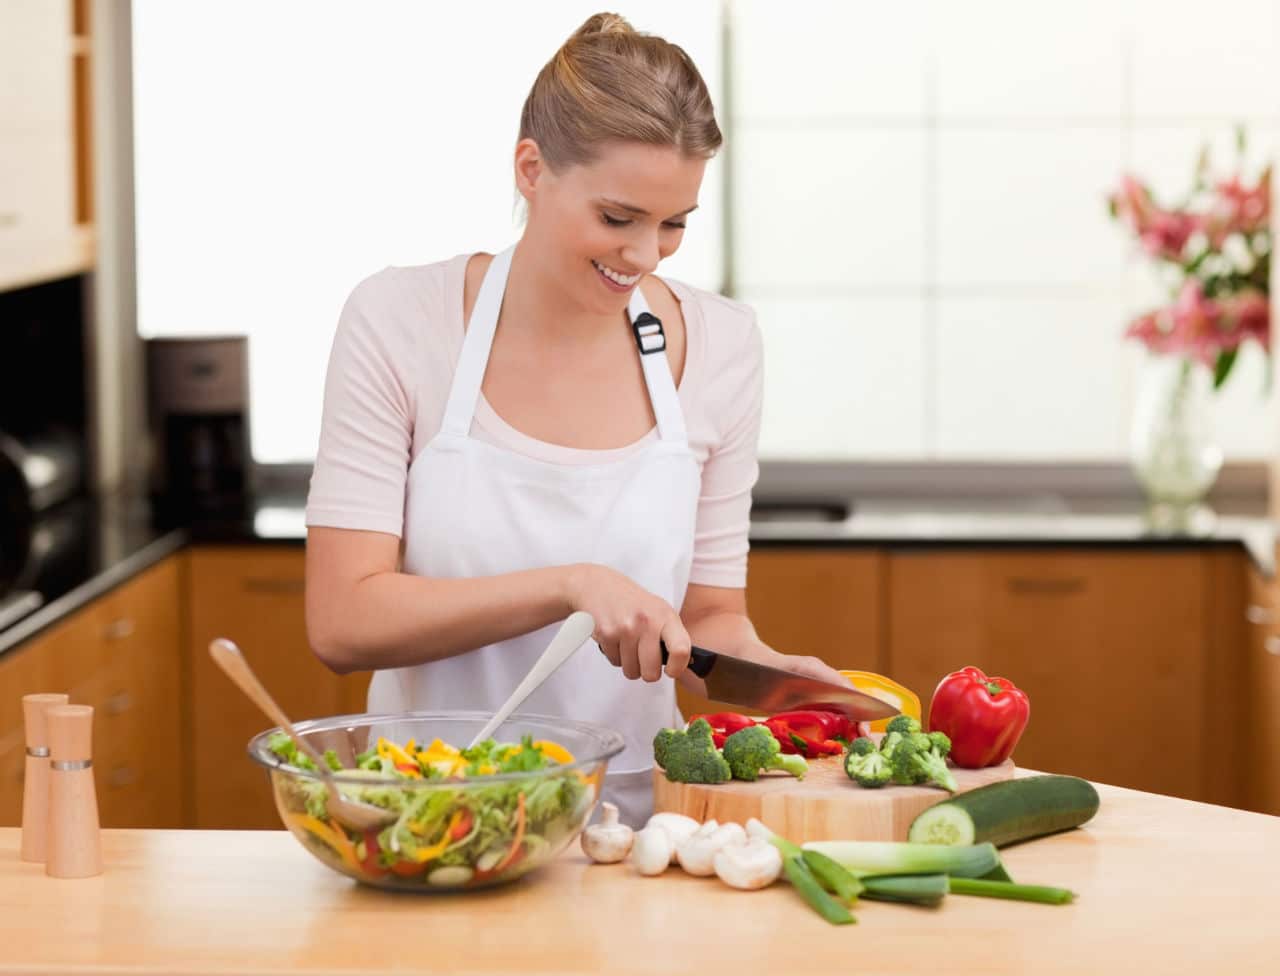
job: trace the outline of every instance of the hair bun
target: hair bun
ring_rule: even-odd
[[[570,42],[591,35],[626,34],[635,33],[634,28],[624,17],[616,13],[602,12],[593,15],[586,20],[570,38]]]

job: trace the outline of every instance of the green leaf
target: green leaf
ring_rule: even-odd
[[[1214,366],[1213,387],[1215,391],[1221,388],[1227,379],[1238,356],[1238,347],[1220,352]]]

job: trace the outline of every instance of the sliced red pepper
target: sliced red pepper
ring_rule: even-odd
[[[470,810],[465,808],[460,811],[462,815],[453,824],[450,829],[450,841],[457,841],[467,836],[471,831],[474,821],[474,816]]]
[[[817,758],[828,755],[839,755],[843,750],[843,746],[835,740],[813,738],[795,730],[787,722],[772,716],[763,723],[780,743],[781,751],[788,754],[799,754],[807,758]]]
[[[758,724],[756,720],[748,716],[737,713],[727,712],[723,713],[708,713],[693,715],[689,720],[689,725],[698,719],[705,719],[711,727],[714,744],[718,748],[722,748],[728,736],[742,729]]]
[[[779,713],[768,717],[784,723],[795,732],[808,738],[824,741],[842,738],[848,740],[854,725],[848,717],[840,713],[821,710],[805,710]]]
[[[389,871],[380,863],[380,848],[377,841],[378,830],[369,829],[364,832],[365,855],[361,862],[361,866],[368,875],[375,877],[384,877]]]
[[[390,870],[397,875],[403,877],[413,877],[421,875],[425,872],[426,866],[410,860],[400,859],[392,864]]]

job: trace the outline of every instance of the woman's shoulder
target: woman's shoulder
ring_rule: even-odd
[[[693,320],[692,328],[702,336],[692,336],[690,341],[700,341],[709,362],[714,366],[724,361],[758,357],[761,343],[755,310],[748,304],[679,280],[664,278],[665,282],[686,309],[686,327]]]
[[[467,255],[460,255],[428,264],[410,265],[388,265],[358,281],[352,289],[348,301],[364,310],[378,310],[393,311],[406,309],[415,311],[418,316],[425,310],[430,311],[429,303],[440,303],[442,311],[450,293],[450,288],[465,267]],[[429,306],[424,309],[424,301]]]

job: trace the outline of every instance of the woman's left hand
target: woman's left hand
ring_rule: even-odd
[[[790,655],[775,651],[763,644],[753,644],[735,655],[768,666],[839,685],[848,685],[848,680],[819,658],[812,656]]]

